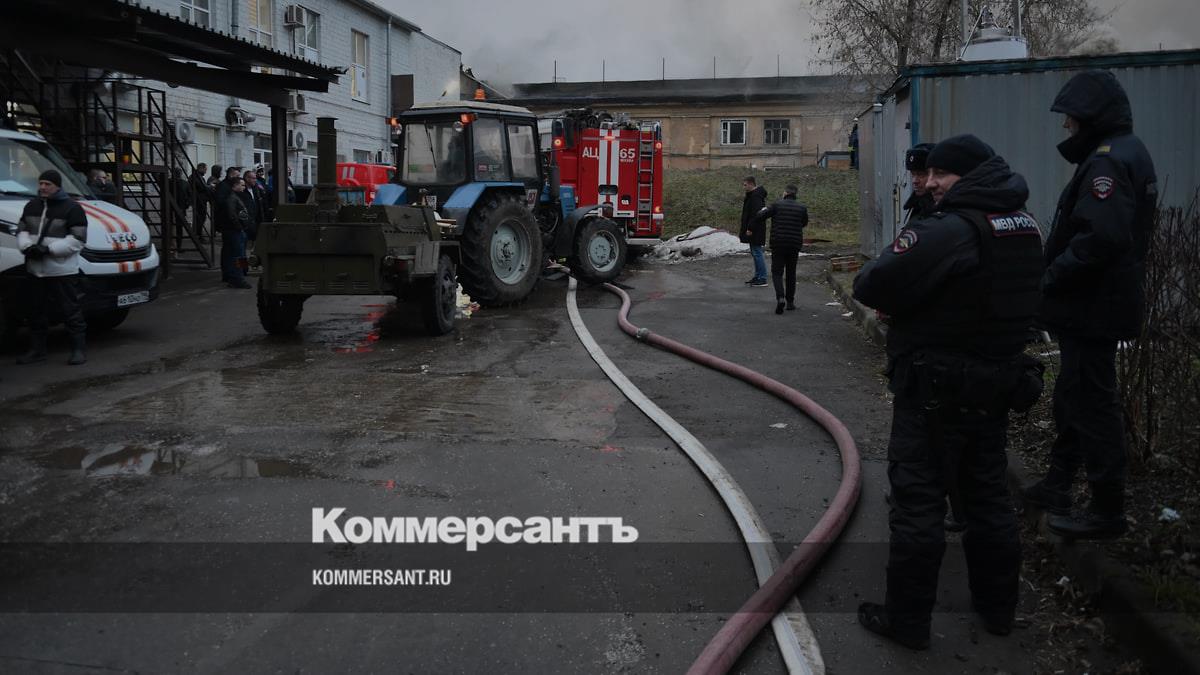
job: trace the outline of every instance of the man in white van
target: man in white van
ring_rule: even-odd
[[[71,354],[67,364],[78,365],[86,363],[85,348],[86,324],[82,312],[79,255],[86,241],[87,219],[83,208],[62,189],[62,177],[58,171],[51,169],[43,172],[38,179],[38,198],[32,199],[25,207],[19,224],[18,247],[26,258],[26,268],[30,276],[29,316],[32,343],[29,351],[17,359],[18,365],[45,361],[50,309],[56,309],[62,316],[71,338]]]

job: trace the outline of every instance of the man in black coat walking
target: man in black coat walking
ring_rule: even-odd
[[[1066,115],[1064,125],[1072,135],[1057,146],[1062,156],[1078,167],[1061,196],[1046,248],[1047,267],[1042,284],[1044,296],[1038,320],[1057,337],[1062,363],[1054,391],[1054,414],[1057,430],[1048,474],[1025,494],[1028,501],[1052,513],[1047,523],[1050,530],[1070,538],[1098,538],[1116,536],[1125,531],[1124,490],[1126,467],[1125,433],[1117,391],[1115,360],[1117,342],[1139,336],[1144,312],[1144,260],[1156,205],[1156,174],[1150,154],[1132,129],[1132,115],[1127,95],[1111,72],[1099,70],[1081,72],[1069,80],[1057,96],[1050,110]],[[1092,498],[1085,513],[1070,517],[1070,488],[1080,466],[1085,466]]]
[[[740,242],[749,244],[754,266],[754,276],[745,283],[754,286],[765,287],[767,283],[767,270],[764,252],[764,247],[766,242],[765,231],[765,222],[754,223],[754,216],[765,207],[767,194],[765,188],[757,185],[756,179],[752,176],[747,176],[743,181],[744,196],[739,235]]]
[[[771,272],[777,300],[775,311],[777,315],[782,314],[785,307],[789,310],[795,310],[794,302],[796,282],[796,268],[799,254],[802,250],[804,229],[808,223],[808,214],[806,206],[796,201],[798,188],[790,184],[785,187],[784,197],[759,212],[752,220],[753,224],[760,225],[768,218],[773,219],[770,234],[771,262]],[[786,288],[784,279],[786,273]]]
[[[1040,364],[1023,359],[1023,348],[1039,302],[1038,284],[1043,270],[1040,228],[1024,208],[1029,192],[1025,180],[978,138],[966,134],[941,141],[928,155],[929,184],[939,211],[912,223],[854,280],[854,298],[892,316],[887,338],[889,387],[895,395],[888,451],[888,476],[891,487],[890,538],[885,604],[863,603],[858,618],[865,628],[914,649],[928,649],[939,568],[945,549],[944,523],[947,495],[959,497],[967,525],[962,539],[973,605],[988,631],[1002,636],[1011,632],[1017,603],[1020,548],[1016,515],[1007,488],[1007,411],[1029,409],[1040,393]]]

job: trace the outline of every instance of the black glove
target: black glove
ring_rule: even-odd
[[[43,250],[43,245],[34,244],[25,249],[23,253],[27,260],[38,260],[42,259],[47,251]]]
[[[48,245],[44,243],[40,243],[35,245],[41,253],[40,252],[40,257],[46,257],[51,255],[51,253]]]

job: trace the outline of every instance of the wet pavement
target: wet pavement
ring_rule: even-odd
[[[638,528],[642,542],[666,542],[685,556],[691,544],[737,542],[736,529],[712,491],[678,449],[606,380],[574,336],[564,306],[566,281],[544,281],[520,307],[480,310],[443,338],[425,338],[418,320],[387,298],[313,298],[296,336],[267,337],[256,322],[253,292],[219,288],[212,272],[179,273],[158,302],[134,312],[124,326],[91,342],[87,366],[67,367],[63,335],[53,337],[51,361],[41,366],[0,365],[0,542],[233,545],[309,542],[311,509],[336,507],[367,516],[617,516]],[[628,578],[602,555],[570,561],[617,611],[556,611],[552,596],[569,590],[548,582],[538,611],[500,611],[481,598],[477,611],[402,613],[402,606],[372,613],[313,613],[339,590],[298,584],[266,612],[150,613],[29,613],[0,615],[0,669],[11,672],[142,671],[682,672],[729,615],[723,607],[702,607],[683,578],[679,603],[658,607],[627,595]],[[863,498],[841,546],[800,594],[831,672],[1026,672],[1032,664],[1020,630],[1007,640],[982,634],[970,613],[961,558],[952,547],[945,563],[933,651],[917,654],[882,643],[857,627],[853,611],[861,599],[881,600],[887,536],[884,451],[890,415],[879,371],[882,359],[818,280],[822,262],[804,258],[796,311],[775,316],[771,290],[742,285],[751,265],[746,256],[673,265],[639,261],[622,279],[634,298],[633,322],[770,375],[808,394],[846,422],[865,457]],[[714,451],[743,486],[778,541],[798,542],[836,491],[840,468],[835,446],[819,427],[768,395],[638,343],[617,330],[616,298],[598,289],[580,290],[581,313],[599,343],[638,386]],[[764,635],[738,664],[738,672],[775,673],[784,670],[771,636]],[[721,569],[722,583],[747,597],[754,586],[749,560]],[[513,582],[457,556],[455,574],[474,575],[500,587]],[[136,583],[140,576],[99,573],[90,584]],[[3,584],[55,584],[50,573],[27,580],[7,575]]]

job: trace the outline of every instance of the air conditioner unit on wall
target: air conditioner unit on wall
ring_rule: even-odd
[[[183,120],[177,120],[173,127],[173,132],[175,140],[181,143],[189,143],[193,141],[194,137],[194,126],[191,121]]]
[[[302,14],[302,8],[296,5],[290,5],[286,7],[285,12],[284,25],[290,27],[303,25]]]
[[[305,150],[307,147],[307,140],[302,130],[289,130],[287,138],[289,149],[296,150]]]
[[[295,114],[306,113],[306,104],[304,96],[298,92],[288,92],[288,99],[287,112]]]

